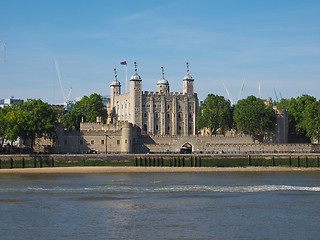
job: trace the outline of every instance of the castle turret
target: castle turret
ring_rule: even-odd
[[[190,76],[189,71],[189,64],[187,61],[186,65],[187,63],[187,73],[184,78],[183,81],[183,94],[192,95],[194,95],[194,79]]]
[[[122,137],[121,142],[121,152],[124,153],[131,153],[132,151],[132,124],[127,122],[124,122],[121,128]]]
[[[163,66],[161,67],[162,73],[162,78],[158,80],[157,85],[157,92],[162,93],[167,93],[168,95],[169,91],[169,83],[164,77],[164,68]]]
[[[114,100],[114,96],[122,94],[121,93],[121,85],[119,81],[117,79],[117,73],[116,68],[114,68],[115,74],[115,78],[112,82],[110,86],[110,96],[111,106],[115,106]]]
[[[135,72],[132,76],[130,80],[130,85],[131,105],[131,113],[132,117],[131,120],[132,124],[135,124],[142,129],[142,81],[141,77],[137,74],[137,66],[136,62],[134,62],[135,66]]]

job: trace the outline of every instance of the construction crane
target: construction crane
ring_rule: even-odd
[[[278,96],[276,92],[275,88],[273,88],[274,92],[277,102],[279,102]]]
[[[259,97],[261,100],[262,97],[261,92],[261,88],[260,81],[258,83],[259,93]]]
[[[56,70],[58,77],[61,90],[64,100],[64,105],[67,107],[72,101],[70,100],[72,91],[72,87],[71,86],[68,94],[66,97],[66,95],[63,87],[62,80],[59,68],[58,63],[56,59],[54,59],[54,63],[55,63]]]
[[[3,50],[4,52],[4,62],[6,62],[6,50],[5,52],[6,48],[6,44],[8,43],[5,42],[1,45],[0,50],[0,55]]]
[[[224,87],[227,94],[232,105],[236,104],[240,99],[241,97],[242,92],[244,87],[245,81],[245,80],[244,78],[240,89],[239,95],[237,101],[235,101],[235,100],[229,92],[225,84],[223,82],[222,84]]]
[[[227,88],[223,82],[222,84],[224,87],[228,96],[230,101],[232,105],[234,105],[234,101]]]
[[[237,102],[240,100],[241,96],[244,86],[245,82],[245,78],[244,77],[241,88],[240,89],[239,96]]]

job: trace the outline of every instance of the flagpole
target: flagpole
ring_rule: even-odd
[[[126,94],[127,92],[127,59],[126,61]]]

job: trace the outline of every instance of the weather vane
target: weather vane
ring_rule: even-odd
[[[115,74],[115,79],[117,79],[117,70],[115,66],[114,70]]]
[[[164,66],[161,67],[162,73],[163,78],[164,76]]]
[[[137,72],[137,62],[136,61],[134,62],[135,68],[135,72]]]

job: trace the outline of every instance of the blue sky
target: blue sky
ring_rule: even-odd
[[[62,103],[63,99],[54,65],[54,57],[58,62],[65,91],[69,91],[71,85],[73,89],[72,98],[88,95],[96,92],[103,95],[109,95],[109,86],[114,77],[113,67],[118,67],[118,78],[123,84],[125,77],[125,68],[119,64],[124,60],[128,60],[128,78],[133,74],[133,61],[138,61],[138,73],[143,79],[143,90],[155,91],[160,67],[165,66],[165,76],[170,84],[171,91],[182,92],[182,80],[186,72],[185,61],[190,61],[190,74],[195,78],[195,90],[202,101],[210,92],[228,97],[222,83],[226,85],[230,93],[237,100],[243,79],[245,79],[242,98],[251,95],[259,96],[258,85],[260,81],[262,98],[275,98],[274,90],[284,98],[296,97],[306,93],[320,99],[320,1],[282,0],[269,0],[261,1],[251,0],[145,1],[79,1],[36,1],[0,0],[0,45],[7,41],[6,52],[6,62],[4,62],[4,51],[0,55],[0,98],[39,98],[50,103]]]

